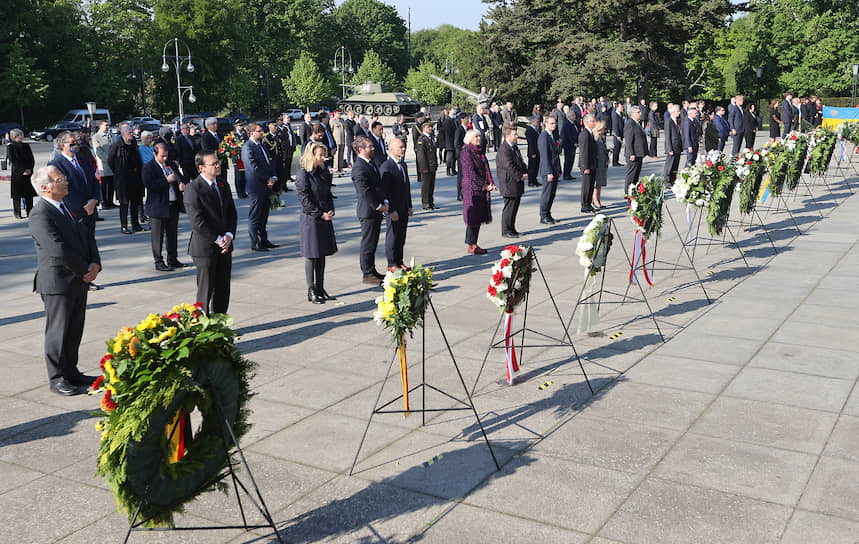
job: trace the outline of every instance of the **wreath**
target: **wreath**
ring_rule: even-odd
[[[786,141],[786,146],[789,152],[789,163],[786,175],[786,188],[790,191],[794,190],[797,186],[802,174],[802,171],[806,161],[809,142],[807,136],[801,133],[792,132]]]
[[[766,164],[767,148],[757,150],[745,149],[736,160],[736,171],[737,177],[741,179],[740,186],[740,196],[739,207],[741,214],[750,214],[754,209],[764,174],[766,173]]]
[[[811,134],[809,145],[811,148],[811,152],[809,160],[809,168],[812,175],[822,177],[825,173],[828,167],[836,145],[837,137],[834,132],[819,127]]]
[[[637,230],[641,230],[646,239],[654,232],[659,235],[662,224],[663,178],[655,175],[649,175],[637,184],[630,184],[626,197],[628,204],[628,212]]]
[[[531,276],[534,270],[533,263],[533,253],[529,247],[520,245],[511,245],[505,247],[500,253],[501,259],[492,266],[492,276],[487,289],[486,296],[503,312],[512,313],[517,305],[522,301],[529,290]]]
[[[242,169],[243,169],[243,164],[241,164],[241,152],[243,143],[236,138],[233,132],[231,132],[223,138],[219,144],[218,150],[217,152],[219,159],[224,160],[230,159]]]
[[[855,145],[859,145],[859,122],[842,122],[837,129],[837,134],[841,139],[849,141]]]
[[[199,304],[183,304],[162,315],[151,314],[134,328],[126,327],[107,343],[108,351],[101,361],[102,374],[92,386],[93,392],[102,391],[100,419],[95,426],[102,434],[96,472],[107,480],[119,506],[131,519],[139,506],[139,517],[147,527],[173,525],[173,514],[183,513],[183,506],[212,485],[226,490],[221,480],[226,477],[232,440],[227,423],[237,441],[249,430],[247,401],[251,397],[248,384],[254,364],[241,356],[234,346],[235,334],[230,328],[231,318],[225,314],[204,315]],[[197,410],[202,418],[199,428],[193,432],[189,414]]]
[[[790,163],[790,151],[783,140],[777,139],[775,143],[769,146],[767,158],[767,169],[770,175],[769,190],[773,196],[780,196]]]
[[[595,276],[605,266],[608,252],[613,240],[610,223],[604,214],[597,214],[585,228],[576,248],[576,253],[579,258],[579,262],[585,269],[589,276]]]

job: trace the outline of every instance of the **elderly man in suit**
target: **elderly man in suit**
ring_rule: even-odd
[[[583,127],[579,135],[579,165],[582,172],[581,201],[581,211],[584,213],[591,213],[595,211],[592,204],[597,164],[597,150],[593,132],[596,122],[594,115],[587,113],[583,119]]]
[[[511,101],[508,101],[505,106],[504,110],[501,112],[503,123],[503,128],[510,127],[516,127],[517,125],[518,116],[516,110],[515,110]]]
[[[786,138],[792,129],[795,119],[795,111],[792,105],[792,93],[789,92],[785,93],[785,98],[781,106],[781,116],[780,118],[783,124],[783,132],[782,137]]]
[[[733,137],[732,154],[736,156],[742,147],[745,129],[744,125],[743,104],[743,96],[738,94],[735,98],[735,107],[730,110],[728,120],[731,130],[731,134]],[[685,146],[689,146],[688,140]]]
[[[437,148],[434,136],[433,135],[431,123],[423,123],[422,128],[421,135],[415,143],[417,156],[417,168],[420,172],[422,181],[421,188],[421,194],[422,208],[425,210],[434,210],[438,209],[434,204],[434,196],[435,180],[438,166],[438,162],[436,152]]]
[[[250,204],[248,214],[248,230],[251,243],[251,250],[259,252],[265,252],[280,246],[269,241],[267,230],[267,223],[269,215],[269,196],[277,180],[275,169],[271,158],[267,153],[261,143],[264,133],[262,127],[256,123],[252,123],[248,125],[250,137],[242,149],[242,160],[245,166],[247,185],[250,197]]]
[[[151,229],[151,244],[156,271],[170,271],[176,268],[183,268],[188,266],[178,260],[177,253],[178,221],[184,185],[168,160],[169,152],[165,142],[159,142],[154,145],[154,158],[143,167],[142,176],[143,184],[147,189],[145,212],[150,219]],[[166,265],[161,254],[166,237],[167,260]]]
[[[638,183],[643,164],[644,157],[647,156],[648,147],[646,134],[640,123],[642,112],[640,106],[632,106],[630,118],[626,122],[624,126],[624,140],[626,152],[627,167],[624,187],[628,187],[631,184]]]
[[[227,313],[230,296],[230,284],[233,243],[237,226],[237,213],[229,183],[216,180],[220,174],[221,164],[216,154],[211,152],[200,151],[194,159],[200,174],[186,186],[183,197],[185,207],[192,230],[189,246],[189,252],[196,266],[197,300],[203,303],[206,313]]]
[[[563,119],[563,127],[561,131],[561,135],[564,158],[562,179],[567,180],[572,180],[576,178],[572,174],[572,169],[575,159],[578,142],[579,132],[579,128],[573,121],[576,115],[570,110]]]
[[[454,139],[455,153],[457,164],[457,200],[462,202],[462,168],[461,157],[464,144],[464,139],[468,129],[467,127],[468,121],[468,116],[463,114],[459,116],[459,122],[454,134]]]
[[[541,130],[541,120],[539,116],[535,115],[530,118],[529,124],[525,131],[527,146],[528,186],[539,187],[541,184],[537,181],[540,159],[538,145],[538,141]]]
[[[307,111],[303,116],[303,121],[299,131],[301,142],[301,148],[303,152],[307,144],[311,138],[313,127],[311,114]]]
[[[333,157],[334,163],[334,170],[342,177],[345,164],[344,154],[345,136],[345,124],[341,117],[341,112],[338,110],[333,113],[333,117],[330,121],[330,126],[336,150]]]
[[[405,144],[399,139],[395,138],[391,142],[388,149],[389,157],[380,168],[380,177],[385,199],[389,202],[385,247],[388,271],[395,271],[400,268],[408,269],[404,262],[404,249],[408,220],[413,214],[413,208],[410,190],[408,171],[404,158],[405,152]]]
[[[93,283],[101,269],[100,257],[92,230],[84,224],[83,217],[69,209],[63,201],[68,194],[68,182],[65,175],[56,167],[49,165],[34,172],[30,182],[41,197],[35,204],[27,219],[37,253],[37,269],[33,285],[34,291],[40,294],[45,308],[45,357],[51,391],[66,396],[80,394],[95,381],[94,377],[83,375],[78,369],[79,348],[84,328],[88,284]]]
[[[485,153],[488,145],[489,137],[488,131],[490,130],[489,123],[486,114],[487,108],[477,105],[476,112],[472,117],[472,128],[478,130],[481,137],[480,146]]]
[[[202,134],[200,140],[200,150],[213,153],[218,157],[218,150],[220,145],[221,139],[217,132],[218,122],[216,117],[207,117],[204,123],[205,129]],[[221,164],[221,168],[218,174],[218,182],[227,182],[228,159],[225,157],[220,160]]]
[[[445,144],[445,152],[446,176],[452,176],[457,175],[456,154],[456,146],[457,120],[450,114],[445,120],[442,130],[445,135],[444,146]]]
[[[683,143],[679,121],[680,114],[678,105],[670,104],[668,112],[670,117],[665,122],[664,130],[665,134],[665,147],[666,157],[664,167],[664,174],[667,179],[667,184],[670,188],[675,182],[683,147]]]
[[[291,119],[289,114],[283,114],[282,123],[278,125],[279,141],[279,147],[280,171],[282,172],[279,176],[283,184],[284,190],[289,190],[286,186],[286,182],[293,179],[291,172],[293,159],[298,144],[296,135],[290,124]]]
[[[619,161],[623,143],[625,120],[623,113],[624,105],[618,102],[616,105],[614,110],[611,114],[611,125],[613,128],[613,141],[614,145],[612,153],[612,166],[616,167],[623,166]]]
[[[369,138],[359,136],[353,140],[353,149],[357,157],[353,165],[352,178],[355,187],[357,198],[356,213],[360,223],[361,231],[360,254],[359,261],[364,283],[380,285],[385,277],[375,269],[375,253],[379,240],[382,218],[388,209],[388,202],[383,189],[379,172],[373,161],[374,145]]]
[[[524,188],[524,181],[528,179],[527,168],[519,150],[517,143],[518,138],[516,126],[508,126],[503,129],[504,133],[503,140],[498,150],[496,160],[497,176],[499,189],[504,201],[501,225],[502,236],[516,238],[520,235],[515,226],[515,222]]]
[[[80,148],[80,143],[78,135],[72,132],[64,132],[56,140],[57,156],[47,164],[58,168],[68,181],[68,194],[64,197],[64,201],[71,212],[82,217],[84,225],[94,234],[95,228],[95,210],[101,196],[98,182],[91,164],[84,156],[78,157],[77,153]]]
[[[191,135],[191,123],[185,122],[180,126],[180,133],[176,139],[175,146],[177,153],[177,158],[181,171],[182,181],[186,183],[198,175],[194,162],[194,158],[196,154],[200,149],[199,143],[194,141]]]
[[[696,106],[690,106],[687,113],[687,117],[684,121],[682,129],[683,131],[683,137],[686,147],[687,156],[686,167],[695,164],[699,148],[700,123],[698,119],[698,111]]]
[[[561,165],[560,158],[561,148],[560,141],[555,138],[556,125],[554,117],[546,117],[543,130],[538,139],[538,148],[540,165],[538,174],[543,181],[543,187],[540,200],[540,224],[553,224],[557,221],[552,217],[551,210],[557,189],[557,184],[561,175]]]

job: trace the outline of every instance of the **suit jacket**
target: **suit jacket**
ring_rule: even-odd
[[[381,144],[379,141],[374,135],[371,139],[374,147],[373,156],[373,161],[377,168],[381,166],[381,164],[387,160],[387,147],[382,138]]]
[[[309,141],[312,133],[312,125],[303,121],[301,127],[299,131],[301,138],[301,143],[303,149]]]
[[[485,117],[480,114],[475,113],[472,118],[473,128],[480,131],[482,135],[489,129],[488,125]]]
[[[510,198],[519,198],[524,192],[524,183],[521,177],[527,173],[527,168],[523,160],[520,152],[517,146],[510,145],[507,141],[503,141],[499,147],[496,158],[496,176],[498,183],[500,193],[503,197]]]
[[[683,124],[683,139],[685,143],[685,149],[692,148],[693,152],[697,152],[699,148],[699,125],[698,120],[687,117]]]
[[[182,180],[186,183],[198,175],[197,169],[195,165],[195,155],[200,149],[200,144],[191,137],[180,134],[177,138],[176,144],[177,156],[180,167],[182,171]]]
[[[416,143],[416,160],[417,166],[421,173],[435,174],[438,166],[438,158],[437,147],[432,138],[423,133]]]
[[[72,212],[77,213],[89,199],[101,200],[100,187],[90,163],[81,156],[81,160],[75,159],[81,167],[79,171],[63,154],[59,154],[47,164],[56,167],[61,171],[68,181],[68,194],[63,200]]]
[[[229,231],[235,237],[237,225],[237,213],[230,186],[227,182],[217,181],[218,193],[211,189],[207,182],[202,176],[198,176],[187,185],[183,194],[184,205],[192,228],[192,232],[189,244],[189,252],[192,257],[214,257],[222,251],[215,241]],[[232,252],[234,245],[230,244],[229,252]]]
[[[217,153],[219,146],[220,141],[217,137],[207,130],[205,130],[201,136],[200,143],[200,147],[202,151]]]
[[[245,167],[245,175],[247,191],[249,194],[253,194],[261,196],[267,196],[271,190],[266,186],[269,179],[276,176],[276,171],[272,156],[266,157],[265,152],[261,145],[250,140],[242,146],[241,156]]]
[[[365,131],[361,125],[357,123],[356,123],[353,130],[353,138],[359,136],[363,136],[368,138],[372,140],[372,136],[369,132]]]
[[[281,139],[282,152],[287,152],[288,149],[292,149],[292,154],[297,146],[297,138],[295,133],[289,123],[286,123],[278,129]]]
[[[356,121],[347,117],[344,121],[345,141],[347,147],[351,147],[352,142],[355,134],[355,128],[357,125]]]
[[[732,130],[735,130],[738,136],[742,136],[744,133],[744,121],[742,108],[736,106],[730,111],[728,121]]]
[[[150,217],[161,218],[169,217],[170,186],[173,185],[177,202],[181,201],[181,194],[177,184],[169,184],[160,164],[154,159],[143,166],[142,177],[143,184],[147,189],[147,193],[144,208],[146,215]],[[170,167],[169,161],[165,166]]]
[[[456,147],[456,141],[455,141],[457,130],[457,123],[452,117],[448,117],[445,121],[442,130],[445,134],[445,150],[450,151],[455,151]]]
[[[396,211],[400,217],[407,217],[409,210],[413,208],[410,190],[410,185],[407,167],[404,160],[402,164],[402,174],[396,162],[390,157],[380,166],[380,175],[381,183],[385,197],[389,203],[389,211]]]
[[[665,122],[665,150],[666,154],[673,152],[675,156],[679,156],[683,150],[683,140],[681,134],[681,130],[679,126],[679,117],[676,123],[673,118],[671,118]]]
[[[538,141],[540,133],[534,126],[529,124],[525,131],[526,135],[528,160],[538,160],[539,156]],[[535,180],[528,180],[534,183]]]
[[[617,113],[617,111],[613,111],[611,115],[611,119],[612,133],[615,138],[622,139],[624,138],[624,131],[626,120],[623,116]]]
[[[515,109],[511,110],[507,110],[506,107],[501,113],[504,127],[516,127],[518,117]]]
[[[94,236],[86,226],[81,223],[83,218],[79,215],[70,220],[62,211],[40,197],[28,216],[28,226],[37,251],[37,268],[32,289],[39,294],[47,295],[66,294],[71,286],[81,288],[86,284],[82,278],[87,272],[90,263],[102,264]]]
[[[596,143],[593,134],[585,128],[579,133],[579,164],[581,171],[590,170],[590,175],[594,175],[597,167],[597,154]]]
[[[551,132],[543,130],[538,139],[538,148],[540,159],[540,163],[539,176],[545,178],[550,174],[554,175],[554,180],[557,181],[561,173],[561,164],[560,159],[561,147]]]
[[[644,130],[639,123],[629,118],[624,125],[624,134],[625,156],[627,160],[634,155],[639,161],[643,157],[648,155],[648,149],[647,138]]]
[[[720,140],[725,140],[729,137],[730,133],[730,127],[727,121],[722,116],[717,114],[714,118],[719,135]]]
[[[456,128],[454,142],[456,157],[460,158],[464,144],[464,137],[468,129],[460,123]]]
[[[565,154],[569,154],[572,155],[578,142],[579,131],[576,125],[566,118],[563,119],[561,134],[562,136],[562,146]]]
[[[359,219],[370,219],[378,217],[380,212],[376,210],[380,205],[384,204],[385,196],[382,186],[381,179],[378,170],[372,162],[369,163],[359,156],[353,161],[352,178],[355,187],[357,198],[356,214]]]

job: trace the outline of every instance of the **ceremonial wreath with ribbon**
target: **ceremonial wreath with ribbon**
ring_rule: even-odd
[[[512,323],[513,313],[516,307],[525,297],[529,291],[531,276],[534,270],[533,263],[533,253],[530,247],[519,245],[511,245],[504,248],[500,253],[501,259],[492,266],[492,276],[487,289],[486,296],[503,311],[507,382],[512,386],[519,371],[512,331]]]
[[[809,169],[812,175],[822,177],[826,171],[831,160],[836,145],[837,139],[836,133],[819,127],[810,134],[809,143]]]
[[[755,150],[745,148],[737,158],[735,167],[737,176],[740,180],[740,194],[739,209],[742,214],[750,214],[754,209],[763,178],[766,172],[766,157],[768,152],[766,148]]]
[[[633,244],[633,257],[629,277],[631,283],[638,283],[636,271],[640,262],[646,282],[652,286],[652,280],[646,266],[646,242],[654,232],[658,237],[662,223],[662,207],[664,195],[663,184],[663,177],[651,175],[641,180],[638,184],[630,184],[627,191],[628,212],[635,227],[635,236]]]
[[[576,248],[576,253],[579,258],[579,262],[584,269],[585,283],[580,301],[586,301],[592,296],[597,274],[605,267],[607,258],[613,239],[610,220],[603,214],[597,214],[585,228]],[[599,310],[592,304],[584,304],[584,310],[579,313],[579,320],[577,330],[578,335],[588,331],[599,323]]]
[[[388,271],[383,282],[384,294],[376,299],[377,308],[374,315],[375,323],[389,330],[397,347],[402,383],[405,417],[409,416],[409,393],[405,335],[412,337],[414,327],[423,326],[425,310],[429,302],[430,293],[436,287],[431,269],[417,265],[413,262],[408,270],[399,269],[394,272]]]
[[[807,155],[809,144],[809,139],[804,133],[798,132],[791,132],[784,143],[788,151],[788,167],[786,173],[786,188],[790,191],[794,190],[797,186],[801,177],[803,168],[807,159]]]

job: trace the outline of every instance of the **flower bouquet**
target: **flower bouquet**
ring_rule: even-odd
[[[383,295],[376,299],[377,308],[374,315],[375,323],[389,330],[397,347],[402,380],[405,417],[409,416],[409,396],[405,336],[413,337],[413,328],[424,325],[424,313],[429,302],[430,292],[436,287],[431,269],[414,264],[414,259],[407,270],[399,269],[394,272],[388,270],[382,285],[384,289]]]
[[[646,267],[646,241],[654,232],[658,237],[662,226],[663,178],[655,175],[649,175],[637,184],[630,184],[627,191],[628,212],[635,227],[635,238],[633,244],[633,258],[629,278],[629,282],[638,283],[636,271],[641,261],[645,279],[649,285],[653,285]]]
[[[859,145],[859,122],[844,122],[839,125],[837,129],[837,135],[844,140],[847,140],[855,145]]]
[[[599,323],[599,314],[597,305],[585,303],[592,295],[596,280],[596,275],[606,264],[607,255],[610,249],[613,239],[610,220],[603,214],[597,214],[585,228],[576,248],[576,253],[579,257],[579,261],[585,270],[585,280],[580,301],[584,307],[579,314],[577,333],[580,334],[589,330]]]
[[[221,141],[218,148],[218,157],[222,160],[231,160],[237,164],[241,161],[241,156],[242,142],[236,139],[232,132],[224,137]]]
[[[770,177],[769,190],[773,196],[779,196],[782,190],[789,166],[791,155],[791,151],[783,140],[777,139],[775,143],[770,145],[767,149],[767,169]]]
[[[711,194],[707,219],[709,231],[712,235],[720,235],[727,221],[737,177],[736,176],[735,164],[723,155],[720,159],[718,164],[715,164],[710,179]]]
[[[220,484],[230,461],[227,453],[232,447],[232,438],[225,431],[225,424],[231,425],[236,441],[249,430],[247,402],[251,396],[248,384],[254,364],[244,359],[234,346],[235,334],[230,328],[231,318],[225,314],[205,315],[199,304],[177,306],[163,314],[151,314],[134,328],[126,327],[106,343],[108,349],[100,364],[102,372],[92,387],[92,394],[102,391],[100,419],[95,426],[102,433],[96,473],[106,478],[120,508],[132,517],[139,505],[139,517],[149,526],[173,525],[173,514],[183,512],[183,505],[211,486]],[[193,433],[188,413],[198,411],[202,416],[200,427]]]
[[[709,202],[710,194],[707,188],[707,182],[708,178],[704,175],[704,168],[697,164],[687,167],[680,171],[673,187],[673,191],[677,200],[686,204],[698,207],[703,207]]]
[[[801,177],[803,168],[807,157],[808,145],[808,138],[805,134],[798,132],[791,132],[785,142],[790,159],[786,175],[786,186],[787,190],[791,191],[795,189]]]
[[[500,253],[501,259],[492,266],[492,276],[487,289],[486,296],[504,312],[503,316],[504,322],[506,362],[508,384],[513,384],[519,369],[512,334],[512,316],[517,305],[522,301],[529,291],[531,276],[534,270],[533,263],[533,253],[529,247],[520,245],[511,245],[504,248]]]
[[[822,177],[826,172],[836,145],[837,139],[836,133],[819,127],[811,133],[809,140],[809,146],[811,149],[809,161],[809,168],[812,175]]]
[[[740,197],[739,206],[741,214],[750,214],[754,209],[764,174],[766,173],[766,164],[767,148],[758,150],[744,149],[736,160],[736,174],[740,181]]]

